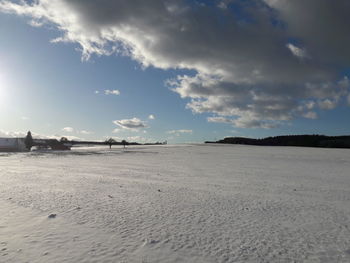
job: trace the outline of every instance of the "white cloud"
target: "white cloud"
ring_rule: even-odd
[[[223,1],[219,2],[219,4],[217,6],[222,9],[227,9],[227,3],[226,5],[225,1]]]
[[[87,59],[92,55],[110,55],[114,53],[128,56],[140,63],[142,67],[152,66],[163,69],[190,69],[195,74],[179,76],[168,82],[181,97],[190,99],[187,107],[195,113],[210,113],[235,119],[235,125],[241,127],[275,127],[274,121],[281,123],[300,117],[310,116],[309,110],[304,101],[339,101],[340,97],[347,96],[349,91],[349,85],[344,78],[339,81],[339,68],[349,67],[350,61],[350,39],[348,26],[350,21],[348,0],[331,1],[327,0],[273,0],[235,1],[244,17],[232,15],[229,8],[231,1],[218,1],[216,5],[195,4],[189,5],[187,1],[167,0],[156,0],[152,1],[136,0],[97,1],[39,0],[31,2],[2,0],[0,4],[0,11],[29,17],[33,25],[48,24],[59,29],[63,35],[52,42],[67,42],[79,44],[83,59]],[[291,38],[296,40],[295,44],[289,43]],[[319,103],[315,103],[319,107],[324,107]]]
[[[224,117],[209,117],[207,118],[208,122],[219,123],[233,123],[234,120]]]
[[[71,133],[76,132],[77,134],[90,135],[94,133],[92,131],[84,130],[76,130],[72,127],[65,127],[61,129],[63,130],[61,131]],[[77,138],[79,137],[69,136],[68,137],[73,138]],[[59,136],[58,134],[57,136]],[[66,135],[65,137],[67,137]]]
[[[66,127],[62,128],[62,131],[67,132],[71,132],[69,133],[74,132],[74,128],[70,127]]]
[[[193,130],[187,129],[181,129],[177,130],[173,130],[167,131],[168,134],[172,134],[176,136],[180,136],[182,134],[192,134],[193,132]]]
[[[151,143],[156,141],[151,140],[153,139],[143,137],[141,136],[129,136],[128,138],[127,136],[127,141],[130,142],[145,143]]]
[[[305,103],[305,108],[310,110],[314,108],[316,104],[315,103],[314,101],[309,101]]]
[[[17,137],[21,138],[26,136],[27,134],[27,132],[15,131],[16,132],[8,131],[0,130],[0,137],[11,137],[9,138]]]
[[[303,59],[308,57],[308,56],[307,52],[303,49],[296,46],[290,43],[289,43],[286,45],[288,49],[292,52],[292,54],[299,58]]]
[[[118,90],[105,90],[104,93],[105,91],[105,95],[120,95],[120,91]]]
[[[65,137],[69,140],[83,140],[85,139],[76,136],[66,135],[58,135],[60,134],[52,135],[48,135],[31,132],[33,138],[42,139],[55,139],[59,140],[63,137]],[[8,137],[13,138],[15,137],[22,138],[26,137],[27,133],[28,132],[18,131],[8,131],[0,130],[0,137]]]
[[[34,20],[30,20],[28,24],[34,27],[41,27],[45,24],[44,23]]]
[[[310,119],[317,119],[317,117],[318,117],[316,112],[310,111],[305,113],[304,112],[303,117]]]
[[[151,114],[147,117],[151,120],[154,120],[155,118],[156,117],[152,114]]]
[[[245,118],[241,117],[237,119],[232,119],[224,117],[209,117],[207,118],[208,122],[219,123],[225,123],[230,124],[235,127],[242,128],[257,128],[270,129],[278,127],[280,125],[279,122],[275,121],[264,121],[258,120],[251,118]]]
[[[82,130],[77,133],[79,133],[85,135],[89,135],[93,134],[93,132],[85,130]]]
[[[124,129],[133,130],[138,130],[144,128],[148,128],[146,122],[140,120],[140,119],[133,117],[135,118],[130,119],[126,119],[118,120],[113,121],[113,123]]]
[[[326,99],[324,100],[319,101],[319,106],[321,109],[328,110],[334,109],[337,105],[337,101],[335,100]]]

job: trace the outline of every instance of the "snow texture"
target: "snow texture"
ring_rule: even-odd
[[[104,148],[81,148],[68,152],[36,152],[0,155],[0,262],[350,262],[350,151],[343,149],[331,149],[218,145],[143,146],[110,149]]]

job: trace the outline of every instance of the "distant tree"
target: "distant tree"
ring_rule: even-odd
[[[110,139],[106,140],[106,142],[109,146],[111,150],[112,145],[117,142],[112,138],[108,138]]]
[[[30,150],[34,143],[33,140],[32,136],[30,131],[28,131],[27,136],[25,138],[25,145],[28,150]]]
[[[60,140],[60,142],[68,142],[68,139],[66,137],[62,137]]]
[[[311,135],[289,135],[270,137],[258,139],[247,138],[241,137],[228,137],[218,141],[215,143],[240,144],[254,145],[271,146],[291,146],[314,147],[341,148],[350,148],[350,136],[329,136],[313,134]]]
[[[123,141],[121,142],[125,149],[125,146],[129,143],[125,140],[121,140]]]

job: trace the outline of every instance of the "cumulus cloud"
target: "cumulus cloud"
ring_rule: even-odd
[[[120,95],[120,91],[118,90],[106,90],[104,91],[105,95]]]
[[[194,74],[183,75],[168,81],[168,85],[183,98],[191,99],[187,107],[195,113],[212,113],[216,116],[231,118],[233,125],[240,127],[275,127],[284,122],[300,117],[310,117],[309,103],[313,100],[315,108],[332,109],[329,105],[325,107],[324,101],[337,102],[349,93],[349,83],[346,76],[339,76],[339,70],[350,65],[350,37],[348,25],[350,24],[350,4],[348,0],[331,1],[327,0],[289,0],[215,1],[215,5],[209,5],[199,1],[157,0],[151,1],[137,0],[133,1],[121,0],[112,1],[78,0],[39,0],[30,2],[1,0],[0,5],[1,11],[30,17],[34,26],[49,24],[59,29],[62,35],[52,41],[78,43],[84,60],[93,55],[108,55],[115,53],[131,57],[145,67],[151,66],[163,69],[190,69]]]
[[[66,127],[62,128],[62,131],[72,133],[70,132],[74,132],[74,128],[70,127]]]
[[[121,128],[123,129],[134,130],[138,130],[144,128],[148,128],[146,122],[140,120],[140,119],[133,117],[135,118],[130,119],[126,119],[118,120],[113,121],[113,123],[117,125]]]

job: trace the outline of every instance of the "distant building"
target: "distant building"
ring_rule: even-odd
[[[0,138],[0,152],[24,152],[28,151],[25,144],[25,138]]]

